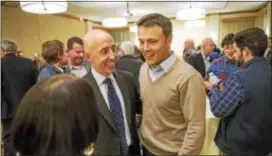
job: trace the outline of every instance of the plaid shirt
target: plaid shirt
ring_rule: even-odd
[[[212,72],[220,79],[222,80],[223,84],[225,84],[228,77],[230,75],[239,69],[240,68],[235,65],[236,64],[231,64],[228,60],[226,56],[223,56],[213,61],[207,72],[207,73]],[[208,76],[206,76],[205,79],[206,81],[208,78]]]
[[[210,92],[211,98],[210,96],[210,101],[211,109],[212,113],[217,117],[225,117],[229,115],[234,112],[235,109],[245,100],[244,93],[244,88],[241,84],[240,81],[236,75],[231,75],[226,82],[225,88],[221,91],[219,90],[218,86],[213,86]]]

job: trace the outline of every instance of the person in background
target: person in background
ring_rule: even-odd
[[[117,54],[116,52],[116,57],[117,61],[120,60],[121,57],[125,55],[125,54],[124,50],[119,47],[121,46],[116,46]]]
[[[85,76],[90,69],[91,67],[91,63],[86,59],[84,59],[84,55],[85,57],[86,55],[84,51],[84,48],[82,39],[78,37],[72,37],[68,39],[67,44],[67,51],[69,59],[68,61],[69,61],[68,65],[65,68],[65,73],[70,73],[78,77],[82,77]]]
[[[141,62],[145,62],[145,60],[143,56],[141,51],[138,46],[134,45],[134,55],[137,60]]]
[[[139,75],[139,71],[142,64],[142,62],[138,60],[137,56],[135,56],[135,49],[133,44],[129,41],[125,41],[121,43],[120,48],[125,53],[121,57],[117,62],[116,64],[116,68],[122,70],[127,71],[133,74],[136,81],[137,87],[138,89],[139,87],[139,81],[138,83]]]
[[[33,63],[34,63],[39,73],[44,67],[45,67],[46,63],[42,58],[40,54],[38,53],[34,53],[33,59]]]
[[[1,41],[1,52],[2,56],[1,61],[1,112],[2,136],[2,140],[4,144],[4,156],[15,156],[17,152],[13,149],[12,144],[10,130],[14,118],[14,114],[21,100],[27,91],[35,84],[37,77],[37,70],[33,62],[29,59],[24,57],[20,57],[16,56],[17,49],[17,45],[14,41],[6,40]]]
[[[65,73],[63,68],[68,62],[68,58],[64,48],[64,44],[61,41],[57,40],[50,40],[45,42],[42,45],[42,55],[46,63],[45,67],[43,68],[39,74],[37,81],[37,83],[39,83],[53,76],[53,75]]]
[[[183,58],[186,62],[187,62],[189,58],[191,55],[191,54],[196,53],[196,50],[194,42],[192,39],[186,39],[184,43]]]
[[[215,52],[214,51],[209,54],[210,59],[209,61],[211,64],[214,60],[219,58],[219,55]]]
[[[212,39],[213,38],[204,38],[201,45],[201,51],[199,53],[195,53],[190,56],[188,60],[188,63],[192,65],[202,76],[204,78],[206,74],[207,70],[208,70],[211,63],[211,57],[209,56],[212,51],[213,51],[214,47],[214,43]]]
[[[59,155],[74,156],[78,156],[82,155],[85,148],[93,142],[95,141],[98,130],[96,115],[97,111],[95,108],[96,103],[93,90],[92,89],[85,80],[77,78],[71,75],[56,75],[30,89],[21,102],[16,112],[11,131],[12,135],[12,140],[15,148],[21,156],[36,156],[40,155],[47,156],[55,156]]]
[[[213,85],[208,82],[209,76],[208,76],[211,71],[218,79],[220,79],[224,85],[226,81],[229,75],[230,75],[239,69],[238,65],[237,67],[233,56],[234,54],[233,42],[234,34],[230,33],[232,34],[227,34],[223,39],[221,45],[224,51],[225,55],[213,61],[207,72],[205,79],[206,81],[204,82],[206,87],[206,89],[211,89],[212,86]]]
[[[245,156],[268,155],[272,150],[271,146],[272,144],[272,137],[271,133],[272,129],[272,97],[271,68],[263,56],[267,46],[267,36],[262,29],[256,27],[254,28],[250,28],[237,33],[234,38],[234,46],[235,52],[233,57],[237,60],[242,60],[244,63],[239,70],[235,72],[229,77],[224,85],[214,85],[210,92],[211,95],[210,100],[211,110],[214,115],[221,118],[220,124],[215,137],[215,144],[227,155],[238,155]]]
[[[196,51],[200,51],[201,49],[201,45],[198,45],[196,49]]]
[[[265,55],[266,60],[270,63],[270,64],[272,68],[272,41],[271,36],[268,41],[268,47],[266,52]]]
[[[16,54],[18,57],[24,57],[24,53],[21,51],[17,51]]]
[[[117,48],[111,35],[102,30],[90,30],[84,37],[84,47],[90,54],[90,62],[92,62],[92,66],[88,73],[83,78],[89,82],[95,93],[95,97],[97,101],[99,131],[95,142],[94,155],[140,155],[139,138],[138,140],[136,125],[136,107],[140,106],[141,102],[137,93],[136,83],[132,74],[128,72],[120,70],[116,70],[116,60]]]
[[[156,13],[143,16],[137,23],[138,29],[138,36],[141,50],[146,60],[146,61],[142,66],[140,72],[140,90],[143,108],[142,120],[140,127],[140,136],[143,146],[143,156],[164,155],[199,155],[201,149],[205,138],[205,108],[206,104],[204,84],[201,76],[194,68],[184,61],[179,60],[170,49],[172,41],[172,22],[166,17]]]
[[[217,46],[215,43],[214,46],[213,53],[214,51],[217,55],[219,57],[221,53],[221,51]]]

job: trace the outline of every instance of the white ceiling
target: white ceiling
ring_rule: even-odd
[[[239,12],[242,11],[251,11],[260,9],[264,4],[272,0],[235,0],[209,0],[208,2],[205,0],[190,0],[192,1],[184,0],[171,0],[167,2],[160,0],[147,0],[149,1],[140,0],[134,1],[136,0],[106,0],[74,0],[72,1],[68,0],[68,9],[65,14],[73,15],[73,16],[85,18],[93,21],[97,21],[101,22],[105,18],[120,16],[125,18],[127,14],[127,1],[129,2],[129,9],[133,16],[129,16],[128,19],[130,21],[136,21],[142,16],[148,13],[160,13],[166,16],[171,18],[175,17],[176,13],[179,9],[192,7],[197,7],[204,8],[208,14],[215,13]],[[11,6],[15,4],[19,6],[18,0],[0,0],[6,2]],[[65,1],[63,0],[54,0],[57,1]],[[49,0],[43,0],[46,1],[51,1]]]
[[[215,0],[207,2],[203,0],[198,0],[198,2],[190,1],[192,2],[184,1],[173,1],[168,2],[164,1],[149,1],[147,2],[142,0],[136,1],[129,0],[129,4],[130,12],[134,15],[129,17],[128,16],[129,21],[134,21],[138,19],[145,14],[150,13],[159,13],[163,14],[168,17],[175,17],[176,12],[180,9],[185,8],[189,8],[190,6],[194,7],[198,7],[205,8],[207,13],[221,13],[243,11],[249,11],[256,10],[263,6],[267,2],[262,0],[258,1],[251,2],[247,0],[233,1],[230,2],[221,0]],[[112,0],[105,1],[99,0],[94,1],[75,1],[69,2],[69,7],[66,13],[75,16],[89,19],[95,21],[101,21],[105,18],[120,16],[127,16],[127,0],[114,1]]]

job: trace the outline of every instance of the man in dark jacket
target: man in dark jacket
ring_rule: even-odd
[[[130,42],[129,41],[125,41],[121,43],[120,49],[123,50],[124,54],[117,62],[116,64],[116,68],[122,70],[127,71],[133,74],[135,78],[138,89],[139,87],[139,81],[138,83],[139,75],[139,71],[143,62],[138,59],[135,55],[135,49],[134,45]]]
[[[17,48],[16,44],[12,41],[8,40],[3,40],[1,44],[1,55],[2,53],[1,65],[1,117],[3,129],[3,135],[2,137],[4,145],[4,156],[16,156],[16,151],[12,147],[10,136],[10,130],[13,117],[17,107],[25,93],[35,84],[37,76],[37,70],[33,62],[29,59],[24,57],[20,57],[16,56]]]
[[[271,68],[263,56],[264,53],[267,47],[267,37],[264,31],[259,28],[250,28],[236,34],[234,40],[234,46],[235,52],[234,56],[236,60],[242,59],[244,63],[241,68],[228,78],[225,87],[221,85],[219,87],[215,85],[211,90],[211,97],[210,99],[211,109],[214,115],[222,118],[215,138],[215,141],[218,147],[227,155],[268,155],[272,150],[271,146],[272,144],[272,113]]]

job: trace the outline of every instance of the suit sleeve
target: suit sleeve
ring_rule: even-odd
[[[133,94],[134,98],[133,98],[135,101],[135,109],[137,114],[142,114],[142,102],[140,98],[139,88],[138,87],[136,83],[136,81],[133,75],[129,73],[130,76],[129,76],[131,80],[131,84],[129,85],[134,84],[132,85],[133,89]]]
[[[34,64],[35,63],[31,63],[33,64],[32,71],[32,75],[33,81],[32,80],[34,86],[35,82],[36,83],[38,76],[38,71],[35,65]]]
[[[179,150],[179,154],[188,155],[199,155],[203,145],[205,136],[205,126],[206,104],[206,99],[205,90],[202,78],[198,75],[194,75],[186,81],[188,82],[180,88],[180,102],[187,126],[187,129],[185,134],[183,143],[180,149]]]
[[[188,63],[196,69],[197,69],[196,66],[195,56],[193,55],[188,58]]]

